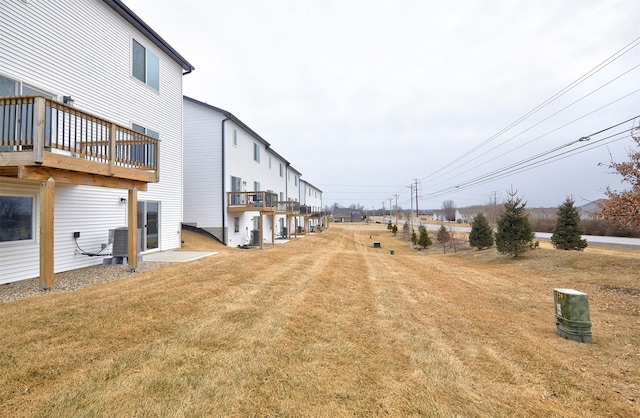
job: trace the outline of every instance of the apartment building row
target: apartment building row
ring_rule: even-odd
[[[321,226],[322,191],[301,179],[301,173],[255,132],[229,112],[182,95],[183,78],[196,69],[120,0],[95,0],[79,2],[51,2],[43,0],[10,0],[0,2],[0,171],[0,284],[39,276],[41,288],[52,287],[54,273],[100,264],[109,250],[109,231],[126,229],[127,259],[131,268],[137,267],[139,253],[180,249],[182,222],[208,231],[227,245],[261,245],[289,235]]]

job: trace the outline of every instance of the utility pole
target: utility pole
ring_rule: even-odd
[[[383,220],[384,222],[385,208],[385,203],[384,201],[380,202],[382,203],[382,214]]]
[[[407,187],[411,188],[410,189],[410,196],[411,204],[409,216],[409,220],[412,230],[413,228],[412,216],[413,210],[413,184],[409,184],[411,185]]]
[[[389,216],[391,220],[392,215],[391,211],[392,207],[392,198],[388,198],[389,202],[389,211],[390,209]]]
[[[395,208],[395,219],[396,221],[395,223],[397,226],[398,222],[398,199],[399,195],[397,194],[393,195],[395,196],[396,203]]]
[[[419,219],[418,199],[418,179],[414,179],[415,183],[415,188],[416,212],[416,217]]]

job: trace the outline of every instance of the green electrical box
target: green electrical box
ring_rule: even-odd
[[[381,248],[381,243],[379,242],[373,242],[373,248]]]
[[[586,293],[571,289],[554,289],[554,299],[556,323],[557,334],[564,338],[579,342],[592,343],[591,323],[589,310],[588,297]]]

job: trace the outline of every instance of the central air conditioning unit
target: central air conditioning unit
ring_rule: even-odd
[[[112,245],[112,256],[117,257],[128,257],[128,227],[120,227],[113,229],[109,230],[109,244]]]
[[[251,245],[255,246],[259,246],[260,244],[260,231],[258,230],[252,230],[251,233]]]

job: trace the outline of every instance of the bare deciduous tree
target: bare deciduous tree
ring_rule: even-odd
[[[442,210],[443,210],[445,214],[446,220],[451,221],[455,221],[456,206],[454,201],[452,200],[445,200],[442,205]]]
[[[640,227],[640,149],[636,151],[628,150],[629,161],[618,163],[611,161],[608,167],[613,169],[622,176],[622,183],[630,183],[631,189],[618,192],[608,187],[605,193],[609,199],[600,204],[599,214],[612,223],[622,226]],[[634,129],[639,133],[632,137],[640,148],[640,126]]]

